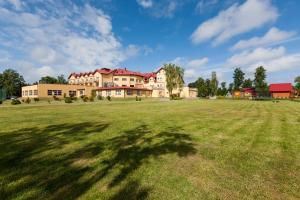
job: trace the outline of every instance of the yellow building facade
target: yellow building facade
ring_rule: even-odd
[[[30,86],[26,86],[22,88],[22,97],[26,97],[33,98],[37,97],[42,98],[46,98],[54,96],[58,97],[69,96],[73,95],[78,97],[84,95],[90,96],[93,90],[97,95],[105,97],[109,96],[119,98],[136,97],[134,96],[147,97],[169,97],[170,95],[166,87],[166,76],[165,71],[162,67],[157,72],[145,73],[136,72],[125,69],[117,69],[101,68],[103,69],[98,69],[92,72],[78,73],[72,73],[68,78],[68,84],[63,85],[55,84],[41,84]],[[193,88],[184,87],[180,89],[176,89],[171,92],[174,94],[180,94],[181,97],[186,98],[197,98],[197,90]]]

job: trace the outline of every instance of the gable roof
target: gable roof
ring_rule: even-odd
[[[269,91],[272,92],[292,92],[293,88],[292,84],[290,83],[280,83],[276,84],[270,84]]]

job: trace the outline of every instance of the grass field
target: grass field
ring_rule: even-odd
[[[222,100],[211,101],[205,100],[161,101],[98,102],[85,104],[74,103],[69,105],[64,104],[50,105],[45,104],[37,105],[0,106],[0,199],[161,199],[166,200],[179,199],[300,199],[300,102],[282,101],[278,103],[266,102]]]

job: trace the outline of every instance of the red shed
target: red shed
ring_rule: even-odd
[[[290,98],[294,97],[294,91],[293,87],[291,83],[279,83],[277,84],[270,84],[269,91],[271,95],[271,97],[276,98]]]

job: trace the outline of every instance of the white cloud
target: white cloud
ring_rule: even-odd
[[[177,57],[171,61],[165,63],[173,63],[182,67],[185,69],[185,79],[188,80],[197,78],[201,75],[204,70],[205,66],[208,62],[209,61],[207,57],[205,57],[197,59],[189,59],[182,57]]]
[[[213,44],[217,45],[224,42],[229,39],[237,35],[248,32],[256,28],[258,28],[268,23],[273,22],[277,19],[279,15],[277,9],[271,4],[270,0],[247,0],[244,4],[240,5],[236,4],[221,12],[216,16],[202,23],[198,27],[191,36],[191,39],[194,44],[196,44],[213,39]]]
[[[24,3],[19,0],[9,0],[7,1],[15,7],[15,9],[20,10],[22,8],[23,4]]]
[[[232,48],[232,50],[244,49],[249,48],[261,46],[265,45],[270,44],[278,43],[289,39],[295,35],[296,33],[292,31],[282,31],[276,28],[276,27],[272,27],[264,36],[260,37],[254,37],[250,39],[246,40],[242,40],[236,43]]]
[[[205,10],[213,6],[219,2],[219,0],[200,0],[196,5],[196,9],[195,7],[196,12],[200,13],[200,14],[204,12],[205,12]]]
[[[153,4],[152,0],[137,0],[137,3],[141,6],[145,8],[149,8],[153,6]]]
[[[269,72],[283,71],[284,70],[300,68],[300,53],[291,54],[287,54],[285,48],[281,46],[282,47],[272,48],[258,48],[251,51],[245,51],[241,53],[234,55],[228,59],[225,66],[230,67],[241,67],[247,69],[247,71],[249,71],[253,72],[256,67],[260,66],[264,66],[267,70]]]
[[[155,1],[155,2],[151,0],[137,0],[137,3],[145,9],[143,9],[143,13],[145,12],[155,17],[160,18],[171,18],[173,17],[175,12],[181,5],[185,3],[184,1],[174,0],[165,0]]]
[[[0,21],[3,25],[0,30],[0,41],[6,41],[4,44],[10,52],[18,52],[18,58],[8,58],[0,60],[0,64],[8,66],[14,67],[25,73],[24,76],[28,78],[27,81],[35,81],[39,79],[39,75],[48,73],[55,74],[63,73],[67,74],[74,71],[86,71],[95,69],[97,67],[115,67],[125,60],[139,53],[139,47],[135,45],[123,46],[120,41],[113,32],[113,28],[111,18],[102,11],[87,4],[83,6],[79,6],[70,2],[70,5],[65,5],[57,2],[45,1],[43,7],[32,4],[27,6],[33,8],[28,11],[25,7],[20,11],[10,10],[0,4]],[[37,10],[32,13],[31,10]],[[27,66],[25,70],[24,64]]]

